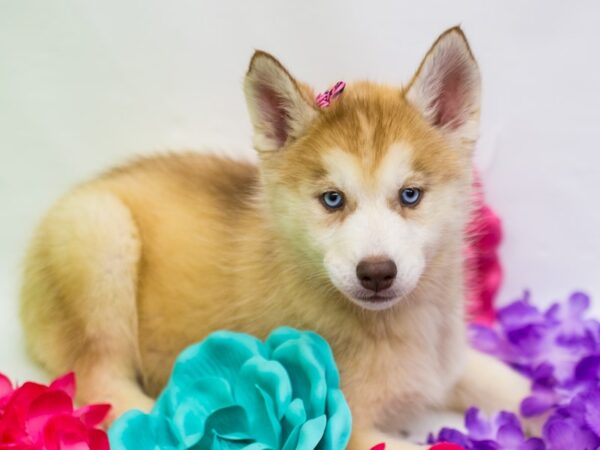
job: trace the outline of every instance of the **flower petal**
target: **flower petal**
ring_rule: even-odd
[[[299,437],[300,429],[302,425],[306,420],[306,412],[302,400],[297,398],[290,403],[282,421],[282,435],[283,439],[282,444],[282,450],[292,450],[296,448]]]
[[[215,411],[207,418],[203,435],[200,441],[193,447],[198,450],[208,450],[212,448],[214,436],[218,436],[221,440],[232,441],[253,441],[249,424],[248,416],[245,410],[239,406],[231,406]]]
[[[546,450],[546,447],[542,439],[538,438],[529,438],[529,439],[518,447],[518,450]]]
[[[479,350],[486,353],[499,356],[503,354],[503,345],[504,343],[501,338],[496,332],[495,330],[487,326],[476,324],[469,325],[469,339],[473,346]]]
[[[571,294],[568,300],[568,304],[569,314],[574,317],[579,317],[589,308],[590,304],[590,299],[588,295],[582,292],[575,292]]]
[[[444,442],[433,445],[429,450],[464,450],[464,448],[463,447],[453,443]]]
[[[583,429],[571,419],[558,418],[548,420],[544,427],[544,437],[552,450],[595,449],[598,445],[598,439],[589,432]]]
[[[592,354],[581,359],[578,363],[575,368],[575,378],[580,381],[592,381],[597,380],[600,373],[600,354]]]
[[[14,390],[11,382],[9,378],[7,378],[4,374],[0,373],[0,399],[1,399],[13,393]]]
[[[89,450],[88,439],[89,441],[88,429],[79,419],[68,415],[59,415],[49,419],[45,425],[43,431],[43,442],[39,447],[45,450]],[[64,391],[55,391],[55,393],[60,393],[68,397]]]
[[[90,429],[89,432],[89,450],[110,450],[109,442],[107,434],[105,431],[97,429]]]
[[[109,413],[111,408],[111,404],[93,404],[91,405],[87,405],[76,410],[74,413],[75,416],[80,418],[85,425],[89,427],[94,427],[102,423]]]
[[[465,414],[465,426],[469,432],[469,434],[473,439],[480,440],[488,439],[492,438],[492,427],[489,421],[485,418],[483,416],[479,409],[472,407],[467,410]]]
[[[206,420],[209,414],[204,409],[199,407],[198,399],[193,397],[189,397],[180,402],[172,419],[172,427],[177,436],[177,439],[182,442],[187,449],[200,441],[204,433],[205,425]]]
[[[242,365],[250,358],[256,355],[266,356],[264,345],[261,341],[249,335],[224,331],[219,331],[208,336],[203,342],[191,346],[182,352],[175,363],[172,375],[172,381],[181,387],[192,385],[201,377],[215,377],[230,380],[232,385],[235,385]]]
[[[316,356],[314,350],[310,344],[305,342],[299,343],[295,341],[288,341],[275,349],[272,356],[273,359],[281,363],[286,370],[290,379],[294,396],[303,399],[308,418],[320,416],[325,413],[327,390],[325,371]]]
[[[350,437],[352,426],[351,412],[341,390],[336,389],[328,391],[327,402],[327,414],[328,418],[323,438],[316,448],[318,450],[322,450],[343,448],[347,447]]]
[[[516,448],[523,443],[524,439],[524,435],[519,425],[511,424],[505,424],[499,427],[496,440],[503,448],[511,449]]]
[[[326,425],[327,420],[325,415],[308,420],[301,426],[298,438],[298,443],[294,450],[314,450],[319,442],[321,441]]]
[[[59,390],[65,392],[69,397],[73,398],[75,394],[76,386],[75,373],[71,372],[54,380],[49,386],[49,390]]]
[[[33,445],[25,443],[0,443],[0,450],[38,450],[40,449],[36,449]]]
[[[0,423],[0,436],[3,436],[3,440],[8,441],[20,442],[27,435],[26,424],[27,417],[30,406],[33,401],[49,389],[45,386],[37,383],[27,382],[14,391],[12,395],[9,397],[4,409],[4,414]]]
[[[316,356],[320,364],[324,369],[326,378],[325,380],[328,386],[332,388],[339,388],[339,373],[336,367],[333,353],[330,346],[325,339],[318,334],[310,331],[301,331],[288,327],[280,327],[273,331],[265,343],[271,350],[271,354],[279,347],[289,342],[294,341],[296,345],[303,346],[308,345]]]
[[[379,443],[372,447],[370,450],[385,450],[386,448],[386,444],[384,443]]]
[[[585,421],[588,427],[600,438],[600,391],[596,390],[596,391],[588,393],[586,397],[585,408]]]
[[[449,428],[442,428],[438,435],[438,441],[443,442],[454,443],[464,447],[467,447],[470,441],[467,436],[461,432],[457,430]]]
[[[145,414],[140,411],[134,410],[127,412],[117,419],[110,428],[108,434],[111,450],[175,450],[180,448],[176,436],[173,432],[167,419],[160,416]]]
[[[470,447],[466,447],[474,450],[507,450],[509,449],[504,449],[496,442],[492,440],[483,440],[479,441],[473,441]]]
[[[533,325],[543,322],[543,317],[539,311],[526,300],[523,300],[512,303],[505,307],[501,308],[498,312],[498,319],[503,328],[508,332],[521,328],[524,326]]]
[[[170,384],[166,390],[160,396],[153,410],[154,414],[162,415],[172,418],[172,425],[176,434],[187,443],[196,442],[200,439],[204,432],[206,421],[211,414],[218,410],[235,405],[235,401],[229,383],[225,379],[214,377],[199,378],[192,386],[178,386]]]
[[[56,416],[69,415],[73,412],[73,406],[71,397],[61,390],[55,391],[48,391],[42,394],[33,401],[27,411],[27,429],[32,441],[36,443],[40,442],[45,427],[49,420]]]
[[[520,407],[521,414],[525,417],[532,417],[544,413],[554,405],[556,401],[555,395],[553,391],[550,390],[542,392],[537,392],[523,400]]]
[[[255,440],[277,449],[281,441],[281,427],[280,420],[291,401],[292,388],[289,376],[281,364],[275,361],[268,361],[259,355],[248,360],[242,368],[239,383],[235,388],[234,395],[237,402],[247,410],[252,412],[250,416],[250,425],[254,432]]]

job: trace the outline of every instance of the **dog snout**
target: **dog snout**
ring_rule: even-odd
[[[386,257],[369,257],[371,258],[366,258],[359,262],[356,269],[356,274],[362,286],[367,289],[372,291],[377,292],[387,289],[392,285],[397,274],[397,267],[393,260]]]

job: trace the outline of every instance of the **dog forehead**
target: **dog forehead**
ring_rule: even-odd
[[[371,163],[376,164],[385,154],[389,146],[394,142],[404,137],[405,132],[410,125],[410,118],[405,104],[395,96],[392,98],[381,95],[378,90],[368,89],[371,94],[351,92],[348,96],[342,99],[329,110],[324,113],[321,129],[329,140],[334,140],[347,151],[359,155],[365,163]]]
[[[363,190],[379,191],[390,187],[395,188],[414,172],[413,163],[413,148],[406,142],[395,142],[387,147],[380,158],[374,159],[369,156],[367,152],[359,153],[349,151],[340,147],[332,148],[322,154],[323,168],[329,180],[346,189],[351,188]]]
[[[443,182],[463,176],[468,158],[460,158],[460,152],[454,150],[441,132],[430,125],[419,114],[400,94],[399,90],[362,82],[359,86],[351,85],[327,108],[323,110],[306,135],[289,155],[290,168],[305,167],[313,180],[322,180],[329,174],[330,181],[343,180],[352,186],[358,182],[378,187],[377,180],[383,183],[402,182],[411,172],[432,183]]]

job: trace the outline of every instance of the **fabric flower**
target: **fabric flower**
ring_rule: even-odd
[[[451,443],[445,442],[440,443],[436,444],[429,448],[429,450],[465,450],[464,448],[458,445]],[[386,450],[386,446],[385,443],[380,443],[371,448],[370,450]]]
[[[465,415],[465,423],[466,433],[451,429],[442,429],[436,438],[430,436],[430,442],[442,441],[455,443],[467,450],[545,450],[546,446],[541,438],[526,438],[518,419],[513,413],[501,412],[489,419],[484,416],[477,408],[470,408]]]
[[[465,450],[464,448],[458,445],[451,443],[446,442],[442,442],[432,446],[429,450]]]
[[[545,419],[541,438],[525,440],[518,419],[513,414],[501,413],[489,421],[483,418],[475,408],[466,413],[466,432],[450,429],[442,429],[436,437],[431,437],[430,442],[445,440],[458,443],[468,450],[498,449],[505,450],[531,450],[535,449],[562,450],[600,450],[600,322],[585,316],[591,302],[589,297],[581,292],[575,292],[564,302],[554,304],[545,310],[540,310],[531,303],[529,294],[499,310],[496,315],[498,322],[494,327],[478,325],[471,326],[471,341],[473,346],[502,360],[532,380],[532,392],[521,404],[521,415],[528,417],[544,415]]]
[[[177,359],[169,382],[149,415],[136,411],[130,411],[117,420],[109,430],[112,450],[177,449],[214,450],[280,450],[336,450],[345,448],[349,439],[351,427],[350,411],[339,387],[339,377],[330,348],[324,339],[312,332],[303,332],[288,328],[279,328],[272,333],[264,343],[249,335],[224,331],[214,333],[202,342],[186,349]]]
[[[107,434],[102,430],[95,427],[104,420],[109,411],[110,404],[89,405],[78,409],[73,408],[73,398],[75,390],[75,376],[71,373],[52,382],[49,386],[28,382],[19,387],[13,387],[8,379],[0,373],[0,450],[109,450]]]
[[[503,275],[502,269],[499,258],[498,249],[502,239],[502,227],[500,219],[496,214],[484,201],[483,191],[480,177],[475,173],[473,187],[473,212],[466,229],[467,243],[465,248],[467,309],[469,316],[475,323],[488,324],[493,323],[495,317],[494,300],[501,284]]]
[[[582,389],[593,386],[598,380],[598,370],[600,366],[600,322],[585,317],[590,301],[588,296],[577,291],[563,304],[554,304],[543,313],[531,304],[528,293],[521,299],[497,311],[499,327],[495,329],[473,325],[471,339],[473,346],[485,352],[497,356],[533,380],[532,395],[522,402],[522,413],[526,416],[538,415],[559,404],[566,404]]]

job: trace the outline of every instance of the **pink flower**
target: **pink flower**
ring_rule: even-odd
[[[88,405],[74,410],[73,399],[75,391],[75,378],[72,372],[52,382],[49,386],[26,381],[21,387],[14,387],[8,378],[0,373],[0,450],[109,450],[109,445],[106,432],[96,427],[104,420],[111,406],[107,404]]]
[[[473,184],[474,196],[473,212],[466,231],[468,239],[465,251],[466,265],[467,309],[470,319],[476,323],[488,325],[494,322],[495,318],[494,305],[494,300],[501,284],[503,274],[498,253],[498,248],[502,238],[502,228],[500,219],[491,208],[485,205],[481,182],[477,173],[475,173],[475,180]]]
[[[464,450],[464,448],[456,444],[444,442],[433,445],[430,449],[431,450]]]
[[[443,442],[434,445],[428,450],[464,450],[464,448],[456,444]],[[370,450],[384,450],[387,448],[386,447],[385,443],[380,443],[371,448]]]

